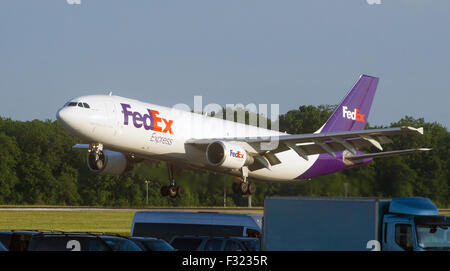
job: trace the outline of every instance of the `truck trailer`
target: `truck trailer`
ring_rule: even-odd
[[[408,197],[389,199],[367,198],[338,198],[316,197],[269,197],[265,199],[263,226],[263,250],[274,251],[287,250],[304,251],[353,251],[384,250],[388,251],[423,250],[450,250],[450,217],[440,215],[436,206],[428,198],[414,197]]]

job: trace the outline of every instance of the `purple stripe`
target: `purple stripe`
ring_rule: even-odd
[[[345,169],[350,168],[361,165],[366,164],[372,161],[372,159],[365,159],[361,162],[350,165],[344,163],[342,155],[343,155],[343,151],[336,153],[336,158],[327,153],[320,154],[317,160],[308,170],[295,179],[307,179],[317,177],[334,173]],[[359,155],[364,153],[358,151],[357,154]]]

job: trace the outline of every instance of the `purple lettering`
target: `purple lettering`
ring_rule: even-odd
[[[145,114],[144,117],[144,128],[147,130],[153,130],[154,128],[154,119],[150,109],[148,109],[148,113],[150,114]],[[150,119],[150,123],[148,126],[147,123],[146,118]]]
[[[136,128],[141,128],[142,126],[142,116],[139,112],[134,112],[133,115],[133,123]],[[139,123],[137,122],[141,122],[141,123]]]
[[[128,125],[128,117],[133,115],[133,112],[127,110],[127,108],[131,108],[131,106],[127,104],[122,104],[121,102],[122,110],[123,108],[124,120],[124,125]]]
[[[125,104],[121,103],[122,108],[122,112],[124,116],[124,125],[129,125],[129,117],[131,116],[133,121],[133,125],[137,128],[143,127],[147,130],[154,130],[158,132],[167,133],[173,134],[172,129],[173,120],[168,120],[155,116],[160,112],[147,109],[148,113],[143,115],[141,113],[137,112],[130,111],[131,107],[129,104]],[[162,119],[164,121],[165,127],[163,131],[162,127],[156,126]],[[156,125],[154,124],[156,120]]]

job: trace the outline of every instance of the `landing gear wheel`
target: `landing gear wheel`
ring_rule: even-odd
[[[248,193],[248,183],[246,182],[242,182],[240,185],[240,189],[242,194],[244,195]]]
[[[175,198],[177,195],[177,188],[175,186],[171,186],[168,188],[168,192],[170,193],[168,193],[171,198]]]
[[[182,198],[184,195],[184,188],[182,186],[178,186],[176,189],[176,193],[179,198]]]
[[[232,189],[233,193],[237,194],[241,193],[240,183],[233,182],[232,185]]]
[[[166,197],[169,195],[169,187],[170,186],[164,185],[162,186],[161,187],[161,196]]]
[[[249,183],[248,186],[248,194],[251,195],[255,193],[256,191],[256,185],[253,183]]]

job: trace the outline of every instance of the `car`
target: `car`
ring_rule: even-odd
[[[260,246],[259,244],[260,242],[258,238],[252,237],[237,237],[233,236],[228,237],[212,236],[174,236],[170,242],[171,245],[176,249],[182,251],[258,251]]]
[[[34,230],[9,230],[5,231],[0,231],[0,242],[10,251],[27,251],[29,246],[30,241],[32,238],[32,236],[40,233],[40,231]]]
[[[130,237],[130,239],[143,249],[145,251],[174,251],[175,249],[168,243],[165,240],[157,238],[149,237]]]
[[[42,232],[32,236],[28,249],[30,251],[111,251],[114,249],[109,245],[101,238],[98,235],[90,233],[66,232]]]

